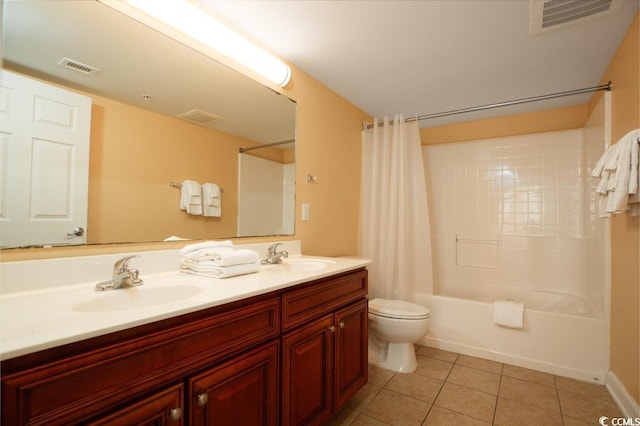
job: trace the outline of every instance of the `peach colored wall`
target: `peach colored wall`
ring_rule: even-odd
[[[472,140],[493,138],[506,136],[530,134],[578,128],[583,127],[587,119],[587,105],[582,105],[539,111],[535,112],[467,122],[421,129],[420,133],[422,144],[425,145]]]
[[[624,214],[615,216],[611,220],[611,255],[612,259],[611,272],[611,369],[622,382],[636,402],[640,402],[640,235],[639,218]],[[612,80],[612,140],[616,141],[630,131],[640,127],[640,37],[639,26],[640,14],[637,14],[601,80],[601,85]],[[590,105],[591,109],[595,104],[595,100]]]
[[[89,243],[103,243],[137,241],[160,241],[172,235],[188,238],[212,238],[229,237],[236,234],[237,207],[237,153],[239,147],[251,143],[246,140],[101,97],[93,96],[90,166],[90,178],[88,232]],[[186,179],[217,183],[223,190],[221,203],[224,214],[219,218],[190,215],[179,209],[180,189],[168,186],[170,181],[181,182]]]
[[[316,80],[293,67],[293,82],[283,90],[284,94],[297,101],[296,189],[296,238],[301,240],[303,252],[307,254],[333,256],[357,254],[361,157],[361,124],[366,121],[372,121],[372,117],[351,104]],[[300,203],[308,203],[310,207],[310,221],[300,221]],[[317,183],[306,183],[307,174],[317,176]]]

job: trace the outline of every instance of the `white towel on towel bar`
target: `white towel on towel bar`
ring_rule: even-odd
[[[203,215],[209,217],[221,217],[221,191],[218,185],[213,183],[205,183],[202,185],[203,207]]]
[[[606,217],[611,214],[626,212],[636,215],[640,215],[640,198],[638,194],[639,180],[639,162],[640,150],[638,146],[640,139],[640,129],[636,129],[629,132],[606,150],[601,157],[592,171],[591,176],[601,178],[595,192],[600,195],[599,204],[599,211],[600,217]]]
[[[524,329],[524,303],[510,300],[500,300],[494,302],[494,322],[499,325],[512,328],[520,329]]]
[[[185,180],[181,186],[181,190],[180,209],[185,210],[188,214],[197,215],[202,215],[202,191],[199,183],[191,180]]]

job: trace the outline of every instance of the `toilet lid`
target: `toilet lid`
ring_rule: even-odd
[[[430,311],[426,308],[420,305],[399,300],[382,299],[376,298],[368,302],[369,312],[376,315],[392,318],[402,318],[419,319],[430,318]]]

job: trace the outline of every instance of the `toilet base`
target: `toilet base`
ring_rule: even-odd
[[[375,351],[369,350],[369,364],[373,365],[377,367],[397,372],[406,373],[410,373],[415,371],[417,367],[417,363],[415,353],[415,347],[413,343],[388,343],[385,357],[385,351]]]

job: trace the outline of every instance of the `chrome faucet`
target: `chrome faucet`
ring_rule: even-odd
[[[131,255],[120,259],[114,263],[113,270],[113,275],[111,280],[102,282],[96,285],[96,291],[102,291],[134,286],[138,286],[143,284],[143,280],[138,277],[139,273],[138,269],[129,269],[129,262],[131,259],[139,257],[138,255]]]
[[[282,264],[282,258],[288,258],[288,252],[283,250],[284,251],[277,251],[277,247],[284,243],[276,243],[268,247],[268,253],[266,258],[261,261],[261,264]]]

